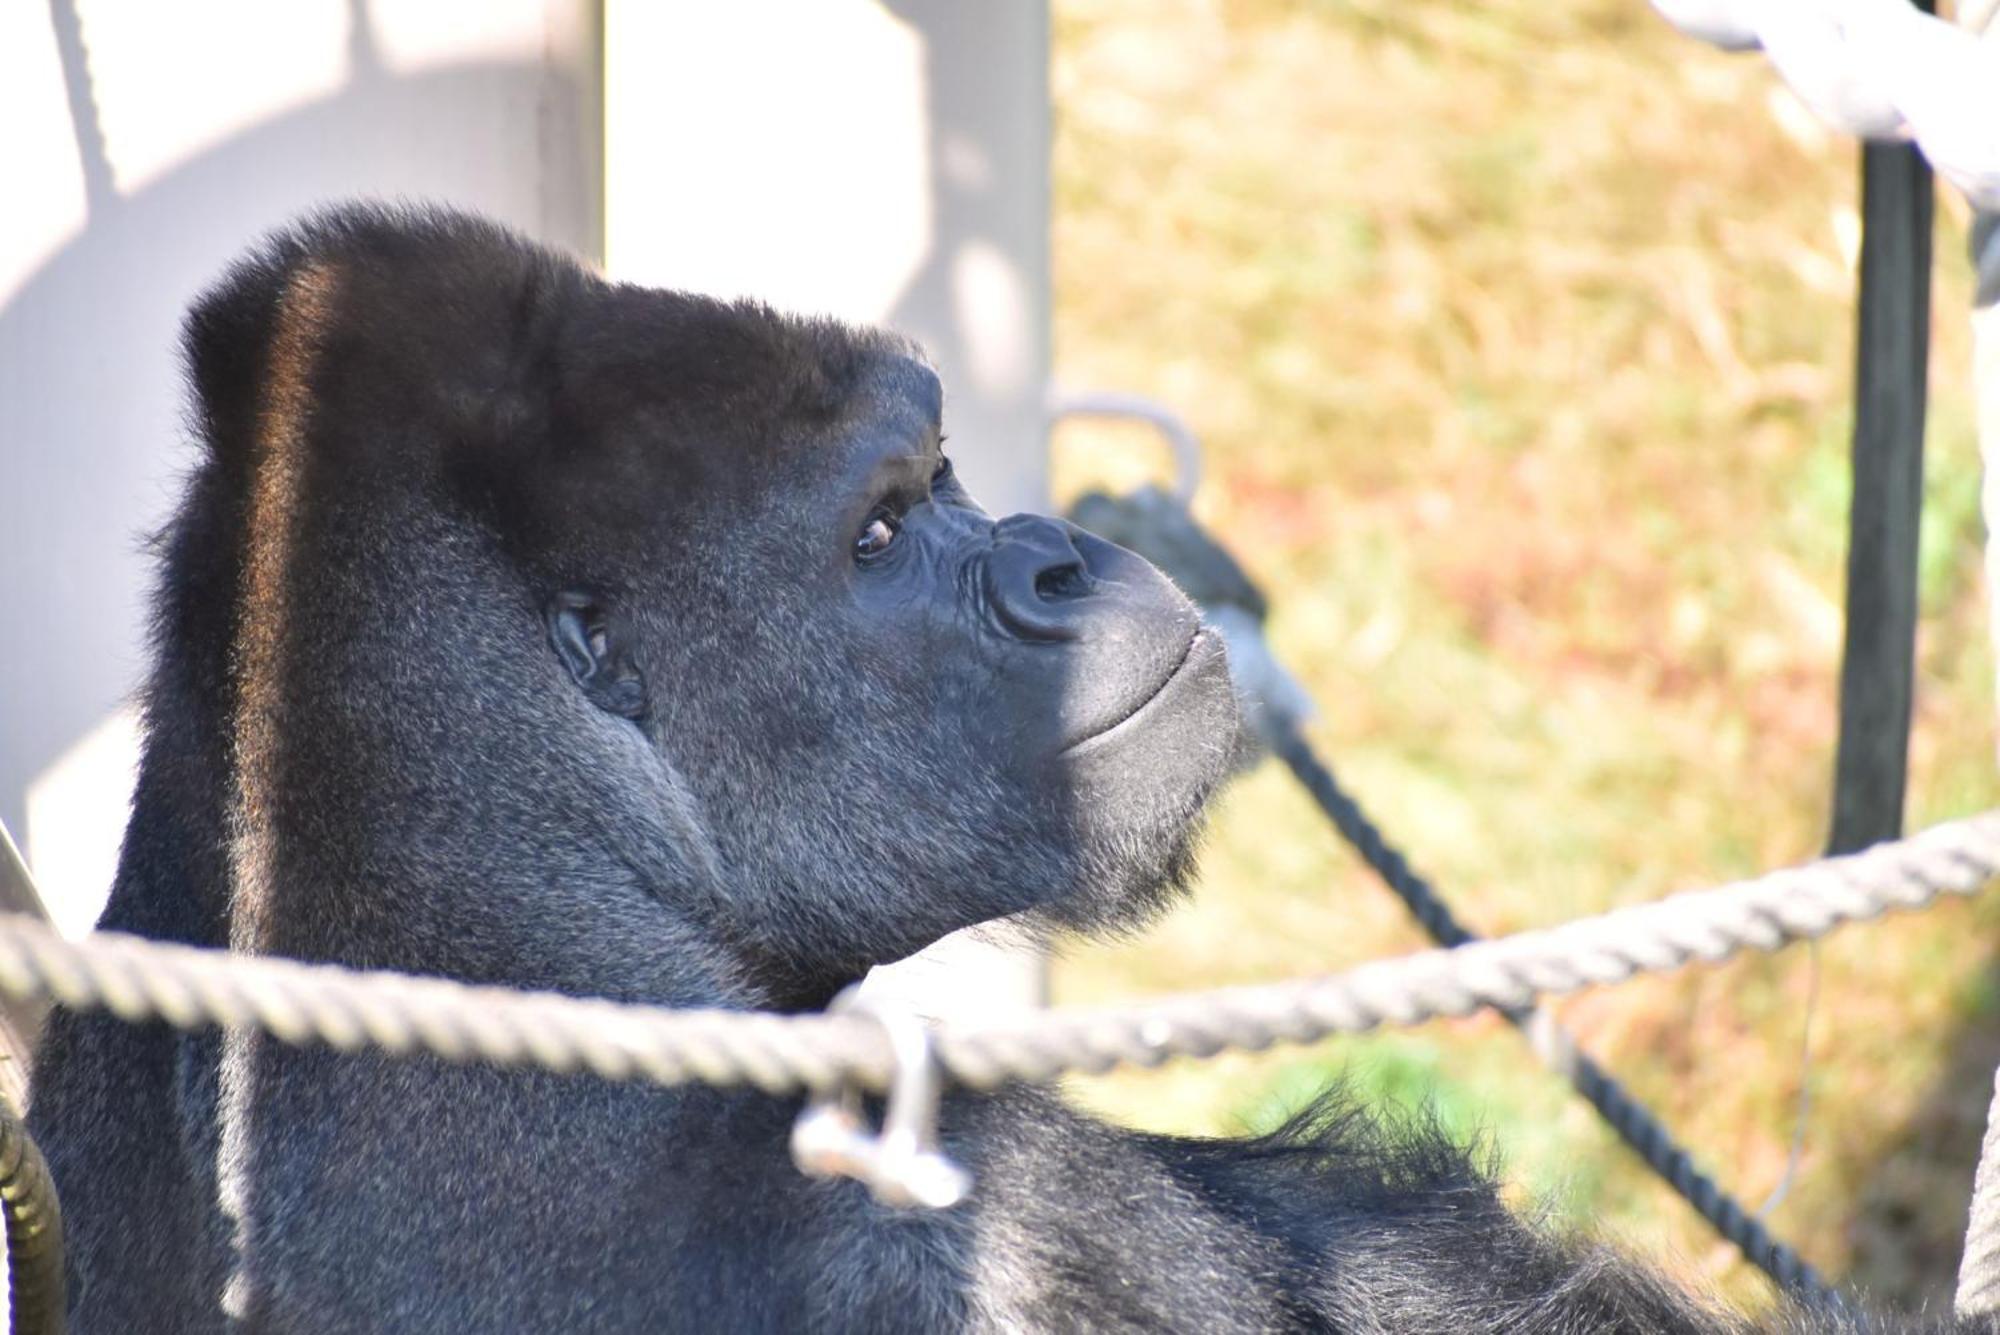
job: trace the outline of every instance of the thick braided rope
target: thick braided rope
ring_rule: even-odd
[[[1201,1056],[1492,1009],[1523,1010],[1544,994],[1560,994],[1822,935],[1837,925],[1975,892],[2000,871],[2000,812],[1990,812],[1859,853],[1515,936],[1388,960],[1320,978],[1194,993],[1129,1006],[1040,1012],[1009,1022],[941,1028],[935,1035],[936,1059],[953,1080],[973,1088]],[[660,1083],[750,1084],[771,1093],[831,1089],[846,1080],[881,1089],[891,1073],[891,1055],[879,1027],[863,1019],[655,1007],[528,992],[169,945],[106,933],[70,943],[33,918],[0,915],[0,992],[20,998],[44,996],[71,1008],[102,1008],[127,1021],[161,1020],[179,1027],[254,1026],[290,1043],[407,1053]]]
[[[2000,1313],[2000,1074],[1996,1074],[1995,1092],[1990,1108],[1970,1205],[1965,1247],[1961,1260],[1953,1309],[1962,1317],[1990,1317]]]
[[[1926,14],[1905,0],[1652,0],[1654,8],[1684,33],[1728,50],[1762,49],[1792,90],[1827,123],[1846,133],[1870,139],[1913,138],[1934,168],[1979,208],[2000,211],[2000,46],[1982,45],[1975,34]]]
[[[1547,929],[1369,964],[1323,978],[1216,990],[1123,1007],[1052,1012],[1009,1022],[942,1030],[937,1036],[938,1058],[956,1080],[980,1088],[1011,1078],[1044,1080],[1065,1071],[1100,1072],[1121,1064],[1154,1065],[1174,1055],[1208,1056],[1226,1049],[1246,1050],[1493,1008],[1503,1010],[1529,1007],[1538,997],[1622,982],[1640,973],[1670,971],[1692,961],[1719,962],[1747,949],[1772,950],[1893,909],[1923,908],[1943,894],[1970,895],[2000,871],[2000,811],[1937,826],[1911,838],[1711,890],[1690,892]]]
[[[1527,1032],[1540,1059],[1563,1076],[1650,1169],[1676,1191],[1729,1243],[1782,1287],[1810,1303],[1824,1307],[1838,1301],[1834,1291],[1801,1255],[1772,1236],[1762,1223],[1701,1169],[1665,1125],[1582,1049],[1571,1034],[1544,1011],[1509,1010],[1506,1017]],[[1339,832],[1399,898],[1434,940],[1449,948],[1477,940],[1428,881],[1418,874],[1320,759],[1297,728],[1280,721],[1267,729],[1273,748]]]
[[[15,997],[43,996],[74,1009],[103,1009],[129,1022],[164,1021],[183,1030],[219,1026],[259,1028],[288,1043],[400,1055],[421,1052],[452,1060],[658,1083],[749,1084],[773,1093],[834,1089],[851,1076],[878,1085],[891,1071],[891,1055],[878,1026],[848,1019],[628,1004],[195,948],[104,932],[70,943],[34,917],[0,914],[0,991]]]

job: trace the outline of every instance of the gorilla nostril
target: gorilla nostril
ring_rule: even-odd
[[[1040,571],[1033,582],[1036,595],[1046,601],[1065,600],[1082,596],[1088,589],[1088,581],[1079,563],[1068,563]]]

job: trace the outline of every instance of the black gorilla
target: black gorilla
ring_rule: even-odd
[[[939,453],[940,385],[913,350],[889,336],[600,280],[566,260],[464,216],[347,209],[273,239],[195,307],[185,337],[205,451],[165,544],[143,772],[105,927],[184,942],[678,1006],[816,1008],[863,972],[965,925],[1014,914],[1049,927],[1117,927],[1157,909],[1186,876],[1195,818],[1229,762],[1234,721],[1222,652],[1185,598],[1139,558],[1052,519],[986,517]],[[58,1014],[40,1051],[32,1119],[67,1205],[79,1332],[804,1330],[1581,1331],[1735,1328],[1596,1249],[1543,1237],[1507,1214],[1475,1164],[1428,1132],[1389,1135],[1331,1102],[1269,1140],[1232,1143],[1135,1136],[1094,1124],[1031,1089],[945,1100],[946,1147],[978,1174],[972,1199],[949,1212],[890,1212],[854,1183],[803,1179],[785,1153],[797,1102],[360,1056]]]

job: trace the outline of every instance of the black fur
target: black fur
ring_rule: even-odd
[[[957,927],[1015,914],[1039,926],[1119,927],[1157,909],[1188,872],[1190,831],[1231,755],[1227,681],[1187,601],[1135,557],[1047,520],[985,518],[937,463],[938,385],[913,351],[887,336],[606,282],[486,224],[454,215],[345,209],[272,240],[194,308],[186,340],[205,452],[164,544],[143,774],[105,927],[166,939],[671,1005],[816,1007],[844,983]],[[944,1213],[893,1213],[854,1184],[801,1178],[784,1148],[797,1103],[737,1091],[675,1090],[334,1053],[59,1013],[39,1054],[32,1120],[65,1200],[76,1271],[74,1330],[357,1332],[678,1330],[1699,1331],[1735,1325],[1594,1248],[1551,1239],[1504,1211],[1480,1166],[1424,1126],[1392,1134],[1334,1101],[1260,1141],[1214,1143],[1132,1135],[1091,1122],[1032,1089],[946,1099],[944,1138],[979,1180],[968,1204]],[[878,518],[894,531],[880,554],[854,546]]]

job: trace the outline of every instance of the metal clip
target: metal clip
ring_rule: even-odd
[[[833,1001],[828,1013],[864,1015],[881,1026],[892,1048],[894,1071],[880,1134],[871,1134],[864,1117],[859,1089],[850,1082],[809,1102],[794,1126],[789,1144],[796,1167],[811,1177],[851,1177],[865,1184],[877,1201],[895,1207],[948,1208],[963,1199],[972,1185],[971,1175],[943,1154],[937,1144],[936,1121],[942,1082],[925,1022],[913,1013],[876,1006],[850,988]]]

